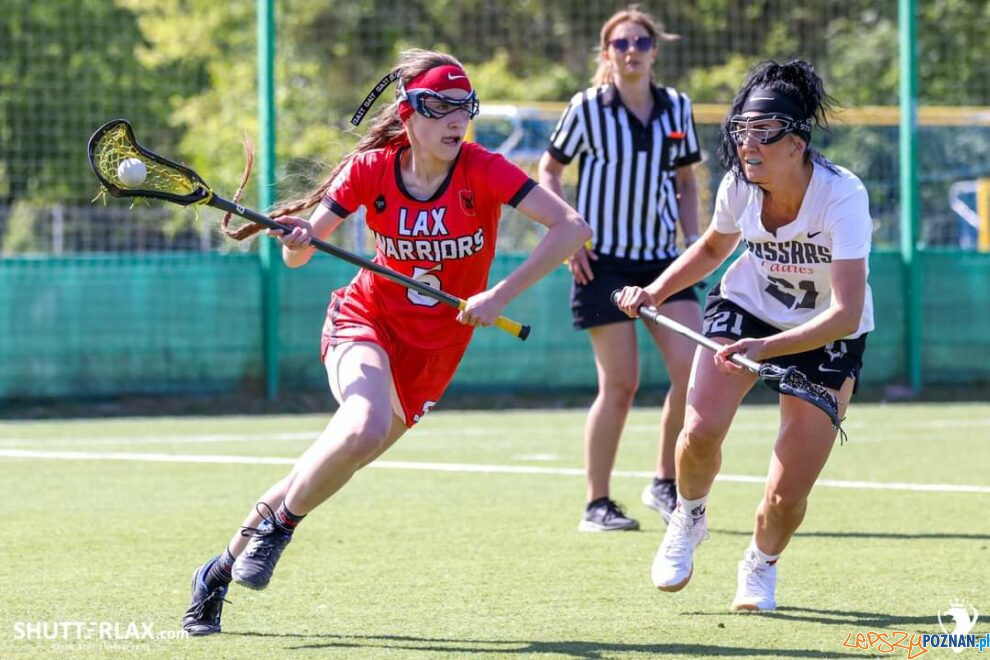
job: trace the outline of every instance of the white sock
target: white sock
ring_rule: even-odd
[[[747,554],[751,552],[755,555],[760,564],[767,564],[771,565],[776,563],[779,558],[780,554],[772,555],[765,553],[758,548],[756,544],[755,538],[753,538],[747,550]]]
[[[699,518],[704,516],[706,511],[707,496],[697,499],[686,499],[678,492],[677,500],[679,507],[693,518]]]

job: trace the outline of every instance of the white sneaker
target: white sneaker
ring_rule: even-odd
[[[775,593],[777,573],[776,563],[772,564],[760,562],[753,551],[748,549],[738,566],[736,595],[730,607],[734,611],[771,611],[776,609]]]
[[[693,553],[695,548],[708,537],[706,516],[695,518],[678,507],[671,515],[666,532],[653,561],[651,573],[653,583],[660,591],[673,592],[681,590],[689,581],[693,572]]]

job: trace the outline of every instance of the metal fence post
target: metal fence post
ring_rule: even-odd
[[[258,75],[259,171],[259,206],[263,209],[271,208],[275,200],[275,172],[276,116],[274,78],[275,40],[275,17],[274,0],[257,0]],[[262,237],[259,248],[259,256],[261,268],[262,328],[266,396],[270,400],[277,400],[279,388],[279,293],[280,249],[275,241]]]
[[[918,249],[919,219],[917,161],[917,51],[916,0],[898,0],[900,80],[899,170],[900,192],[900,242],[903,270],[903,283],[902,294],[905,324],[905,363],[908,385],[915,393],[919,393],[922,383],[921,266]]]

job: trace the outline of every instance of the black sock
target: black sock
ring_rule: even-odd
[[[604,496],[588,503],[586,509],[588,511],[600,505],[603,505],[609,502],[610,500],[609,496]]]
[[[224,552],[212,565],[203,580],[207,586],[211,590],[221,586],[227,586],[232,580],[231,571],[235,559],[231,554],[227,548]]]
[[[288,510],[283,500],[275,514],[276,523],[291,533],[296,527],[305,517],[305,515],[297,515]]]
[[[657,487],[663,484],[672,484],[676,480],[667,478],[662,478],[655,476],[652,483],[653,487]]]

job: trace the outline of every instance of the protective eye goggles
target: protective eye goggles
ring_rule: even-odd
[[[616,50],[625,53],[632,47],[639,52],[646,52],[653,48],[656,40],[651,36],[641,36],[633,39],[621,38],[611,40],[607,43]]]
[[[797,120],[788,115],[779,113],[770,113],[745,117],[738,115],[730,118],[728,128],[729,134],[734,143],[738,145],[742,144],[747,136],[764,145],[774,143],[782,139],[788,133],[796,133],[807,140],[810,136],[811,126],[807,120]]]
[[[406,90],[400,80],[399,95],[400,100],[406,101],[418,113],[428,118],[437,119],[447,116],[459,110],[463,110],[467,114],[469,119],[475,118],[479,114],[480,104],[474,89],[465,97],[458,99],[450,97],[428,89],[422,89]]]

